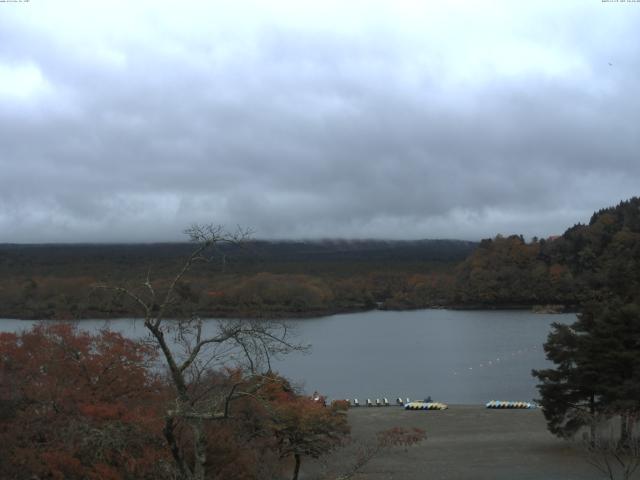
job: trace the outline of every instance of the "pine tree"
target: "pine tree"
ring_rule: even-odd
[[[625,303],[615,297],[606,301],[591,302],[585,306],[577,321],[572,326],[555,324],[544,346],[547,358],[555,364],[555,368],[533,371],[533,375],[541,381],[538,387],[541,397],[540,401],[550,432],[562,437],[571,437],[582,427],[591,426],[596,415],[608,417],[619,416],[625,418],[640,413],[640,306],[634,303]]]
[[[562,324],[554,323],[544,347],[548,359],[555,364],[556,368],[541,370],[535,370],[531,373],[542,382],[538,386],[541,397],[539,402],[542,407],[549,429],[552,433],[561,437],[571,437],[582,427],[588,424],[588,419],[596,410],[596,393],[595,386],[590,385],[588,373],[584,365],[585,361],[581,347],[582,340],[578,332],[579,321],[570,326]]]

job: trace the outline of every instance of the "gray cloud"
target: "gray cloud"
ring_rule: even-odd
[[[421,7],[380,2],[346,8],[337,3],[304,11],[296,4],[238,4],[232,11],[196,3],[189,11],[163,5],[115,3],[93,7],[85,2],[43,6],[36,3],[1,6],[0,30],[0,242],[178,240],[184,227],[197,221],[252,226],[260,237],[295,237],[480,238],[500,232],[547,236],[588,218],[592,211],[638,193],[640,140],[638,82],[640,71],[640,5],[533,2],[522,9],[505,2],[494,10],[475,6],[430,4]]]

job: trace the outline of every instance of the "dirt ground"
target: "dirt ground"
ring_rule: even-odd
[[[446,411],[407,411],[399,407],[380,407],[351,409],[348,413],[355,445],[375,438],[375,432],[393,427],[419,427],[426,431],[427,439],[417,446],[387,450],[370,462],[353,479],[358,480],[470,479],[481,480],[587,480],[607,478],[588,463],[586,455],[578,446],[556,438],[547,431],[541,410],[499,410],[487,409],[482,406],[452,406]],[[338,472],[354,461],[355,446],[334,454],[325,460],[332,472]],[[303,461],[302,478],[308,479],[324,477],[327,473],[320,475],[318,463],[308,462],[306,470]],[[335,478],[335,474],[330,474],[327,478]]]

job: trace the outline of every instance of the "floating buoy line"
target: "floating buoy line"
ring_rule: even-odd
[[[531,346],[507,352],[488,360],[482,362],[457,369],[451,370],[451,374],[454,376],[465,374],[473,374],[474,370],[490,368],[510,363],[509,361],[523,354],[537,352],[539,351],[539,345],[531,345]]]

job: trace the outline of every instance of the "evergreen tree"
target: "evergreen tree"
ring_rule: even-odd
[[[541,397],[539,402],[542,407],[549,429],[553,434],[563,437],[570,437],[588,422],[589,415],[594,414],[596,407],[596,392],[594,386],[590,386],[589,377],[584,364],[586,360],[581,349],[581,338],[577,331],[578,321],[571,326],[555,323],[544,347],[548,359],[554,363],[557,367],[544,370],[535,370],[531,373],[542,382],[538,386]]]
[[[634,303],[626,303],[617,298],[606,301],[592,302],[585,305],[577,321],[572,326],[555,324],[544,346],[547,358],[555,364],[555,368],[533,371],[533,375],[541,381],[538,387],[541,397],[540,401],[550,431],[558,436],[570,437],[582,427],[591,425],[596,415],[608,417],[616,416],[629,417],[640,412],[640,306]]]

